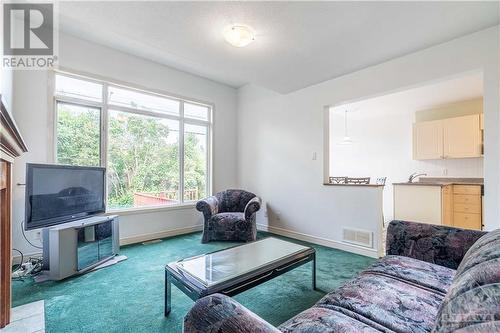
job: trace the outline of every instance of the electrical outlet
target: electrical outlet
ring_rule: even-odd
[[[264,213],[264,215],[267,219],[268,217],[268,213],[267,209]]]
[[[40,242],[41,238],[41,233],[40,231],[36,231],[35,234],[35,240],[39,240]]]
[[[281,213],[282,212],[278,211],[276,213],[276,218],[278,221],[281,220]]]

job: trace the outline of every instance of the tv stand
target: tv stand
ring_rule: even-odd
[[[84,273],[112,258],[119,252],[119,219],[117,215],[111,216],[95,216],[55,226],[42,229],[43,241],[43,262],[42,269],[44,274],[51,280],[60,280],[75,275]]]

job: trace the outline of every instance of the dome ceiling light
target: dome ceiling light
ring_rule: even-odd
[[[252,28],[244,25],[238,24],[227,26],[224,30],[224,37],[227,42],[232,45],[236,47],[244,47],[252,43],[255,39],[255,34]]]

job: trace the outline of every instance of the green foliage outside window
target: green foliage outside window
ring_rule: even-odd
[[[108,199],[107,204],[109,208],[134,207],[134,194],[141,193],[156,196],[168,196],[170,204],[179,201],[179,148],[178,125],[176,121],[165,121],[160,118],[146,116],[130,113],[110,111],[108,119],[108,154],[107,158],[108,184]],[[99,147],[100,143],[99,132],[99,110],[84,108],[75,112],[74,107],[70,107],[65,104],[59,104],[58,113],[57,144],[58,163],[77,165],[99,165]],[[205,145],[200,145],[200,140],[206,137],[187,132],[184,138],[184,167],[185,191],[184,200],[193,199],[195,200],[205,196],[206,178],[206,156]]]
[[[92,166],[100,166],[100,130],[100,110],[91,108],[70,105],[61,103],[58,108],[57,139],[57,162],[61,164],[71,165]]]

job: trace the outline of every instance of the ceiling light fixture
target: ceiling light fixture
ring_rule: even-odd
[[[239,24],[235,24],[237,25],[233,25],[227,26],[224,30],[224,37],[227,42],[232,45],[236,47],[244,47],[246,46],[255,40],[255,34],[253,31],[253,29],[247,26]]]
[[[349,137],[348,130],[348,112],[349,112],[346,108],[344,115],[344,136],[342,140],[342,141],[339,142],[340,145],[351,145],[354,143],[350,135]]]

